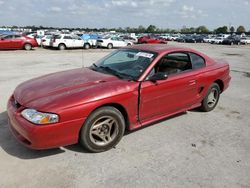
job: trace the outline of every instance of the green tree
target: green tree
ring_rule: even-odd
[[[199,33],[209,33],[209,29],[205,26],[200,26],[196,28],[196,32]]]
[[[147,29],[146,30],[147,33],[154,33],[156,30],[157,29],[155,25],[149,25]]]
[[[137,30],[139,34],[140,33],[145,33],[146,30],[145,27],[144,27],[141,25],[139,25]]]
[[[226,26],[222,26],[224,27],[219,27],[213,31],[217,32],[215,33],[223,33],[223,34],[228,32],[228,27]]]
[[[246,32],[245,27],[241,25],[241,26],[238,27],[236,31],[238,32],[236,33],[245,33]]]
[[[230,32],[233,33],[235,32],[235,29],[232,25],[230,28]]]

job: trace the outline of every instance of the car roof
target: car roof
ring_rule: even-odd
[[[183,47],[179,47],[171,45],[161,44],[141,44],[137,45],[133,45],[126,48],[130,48],[135,49],[146,51],[149,51],[159,53],[159,54],[162,53],[174,51],[184,51],[197,52],[192,49]]]

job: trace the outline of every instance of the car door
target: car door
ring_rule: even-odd
[[[14,35],[12,39],[12,47],[16,49],[20,49],[23,48],[23,37],[19,35]]]
[[[127,43],[121,38],[117,38],[118,47],[122,47],[127,46]]]
[[[192,70],[192,66],[189,55],[188,53],[172,53],[171,55],[183,56],[183,61],[186,57],[186,65],[183,64],[183,67],[180,66],[176,68],[172,68],[177,72],[171,71],[165,73],[168,74],[168,78],[164,80],[158,80],[157,82],[153,82],[149,80],[147,80],[141,83],[140,96],[140,119],[141,123],[149,121],[153,119],[162,117],[167,115],[173,114],[189,107],[196,104],[197,100],[197,95],[199,91],[197,84],[198,72]],[[168,57],[169,53],[161,59],[157,64],[153,71],[157,72],[161,71],[160,68],[160,64],[162,64],[163,58]],[[176,71],[180,68],[182,71]],[[175,60],[172,59],[174,63]]]
[[[73,47],[73,40],[72,36],[65,35],[63,38],[63,42],[66,46],[66,47],[70,48]]]
[[[112,45],[113,43],[113,47],[120,47],[119,40],[118,42],[117,37],[112,37],[111,40]]]
[[[0,49],[12,49],[13,48],[12,45],[12,39],[13,35],[6,35],[8,36],[4,36],[1,38],[0,45]]]
[[[73,36],[72,39],[73,39],[72,44],[73,42],[72,47],[83,47],[84,43],[84,42],[81,38],[77,36]]]

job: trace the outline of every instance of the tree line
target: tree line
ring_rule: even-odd
[[[34,26],[27,26],[23,27],[13,26],[9,27],[14,30],[18,28],[28,28],[32,30],[32,31],[48,29],[51,30],[59,29],[57,30],[69,30],[71,31],[76,30],[88,32],[105,32],[114,31],[122,33],[173,33],[182,33],[186,34],[191,33],[208,33],[206,34],[217,33],[215,34],[221,33],[225,34],[226,33],[239,33],[239,34],[247,32],[244,26],[241,25],[236,28],[232,26],[230,28],[226,26],[219,27],[213,30],[209,30],[206,26],[192,27],[185,27],[185,26],[181,29],[168,29],[170,28],[165,29],[159,28],[154,25],[150,25],[147,27],[145,27],[141,25],[137,27],[129,27],[121,28],[123,27],[115,28],[79,28],[81,27],[73,28],[63,27],[65,28],[54,27],[36,26],[32,25]],[[6,26],[2,26],[2,28],[6,28]]]

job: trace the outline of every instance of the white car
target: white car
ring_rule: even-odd
[[[217,37],[207,37],[203,39],[205,43],[210,43]]]
[[[60,50],[65,50],[67,48],[83,48],[84,46],[84,40],[80,37],[76,35],[62,34],[61,35],[57,35],[52,37],[51,42],[51,46],[55,48],[58,48]]]
[[[211,40],[212,45],[213,44],[221,44],[224,39],[224,37],[217,37]]]
[[[99,39],[97,41],[97,47],[105,47],[109,49],[120,47],[123,47],[128,46],[134,44],[130,41],[126,41],[118,37],[105,37],[107,38]]]
[[[42,38],[41,42],[41,46],[45,48],[51,47],[51,43],[52,35],[46,35]]]
[[[44,36],[38,35],[36,33],[32,33],[27,35],[28,37],[36,39],[36,40],[38,44],[38,46],[41,46],[42,37]]]
[[[240,39],[240,43],[243,44],[250,44],[250,37],[243,37]]]

